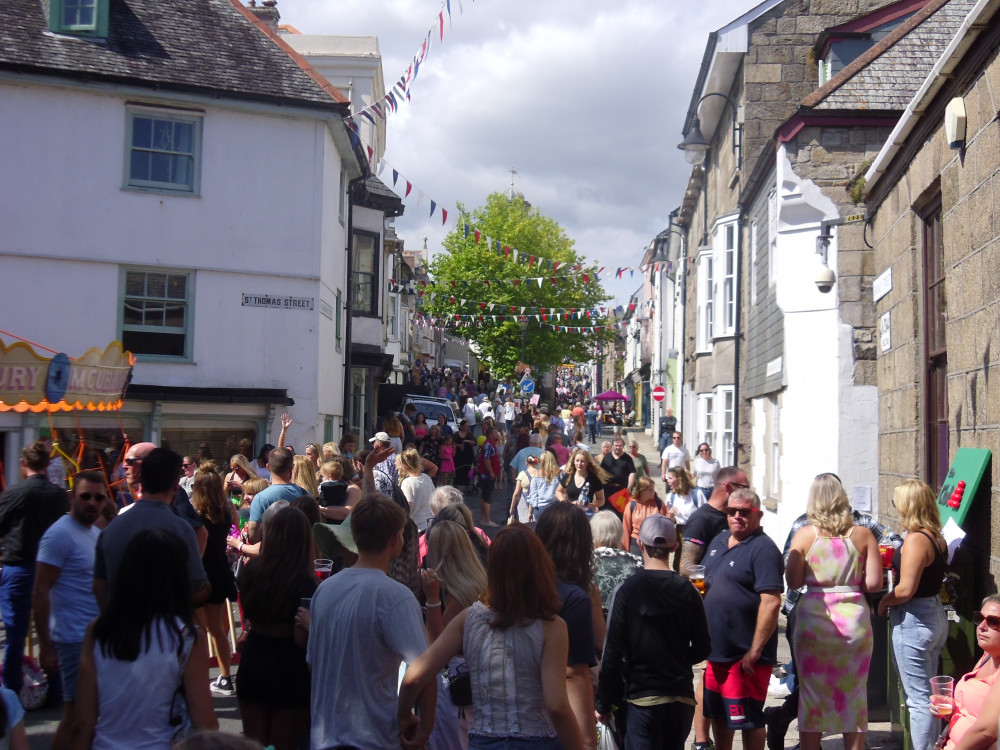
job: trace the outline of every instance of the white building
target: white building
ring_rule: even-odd
[[[137,358],[133,381],[120,414],[55,415],[52,425],[98,449],[114,448],[123,438],[161,442],[188,454],[203,446],[216,459],[226,459],[242,438],[258,449],[276,436],[276,416],[287,410],[295,421],[289,437],[294,446],[338,436],[343,420],[349,182],[363,175],[364,161],[353,149],[342,119],[348,112],[348,100],[239,4],[221,0],[176,5],[148,0],[84,3],[90,15],[74,15],[76,5],[52,0],[46,14],[38,0],[8,0],[3,11],[18,22],[0,24],[0,164],[0,263],[6,283],[0,306],[4,329],[74,356],[118,338]],[[44,415],[0,413],[0,437],[10,480],[19,448],[51,425]]]

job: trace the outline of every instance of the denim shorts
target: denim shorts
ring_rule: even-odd
[[[58,658],[62,683],[63,700],[67,702],[74,701],[76,694],[78,675],[82,646],[82,642],[72,643],[65,643],[53,642],[53,646],[57,654]]]

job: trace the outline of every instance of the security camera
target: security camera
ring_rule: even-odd
[[[836,275],[825,263],[820,269],[817,274],[814,281],[818,289],[821,293],[827,293],[831,291],[836,281]]]

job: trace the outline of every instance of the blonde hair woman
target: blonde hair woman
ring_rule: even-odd
[[[396,457],[397,467],[400,480],[399,486],[408,502],[411,516],[419,531],[424,531],[433,515],[430,504],[431,496],[435,488],[433,480],[429,475],[423,472],[423,461],[417,451],[413,448],[409,448]]]
[[[526,473],[530,479],[525,499],[528,506],[528,522],[536,522],[545,510],[558,501],[557,495],[560,484],[560,468],[554,455],[549,451],[544,451],[535,463],[529,462],[526,467]]]
[[[225,488],[231,496],[238,496],[242,494],[242,484],[249,479],[258,478],[258,473],[243,454],[234,454],[230,460],[230,471],[225,478]],[[198,468],[203,471],[206,467],[204,463]]]
[[[911,736],[914,750],[928,750],[935,740],[937,720],[930,714],[929,678],[938,673],[938,662],[948,631],[947,620],[938,595],[947,561],[946,554],[947,546],[941,534],[941,524],[936,499],[930,487],[922,481],[910,479],[895,488],[893,500],[902,527],[907,533],[902,548],[894,555],[893,564],[899,575],[896,587],[879,602],[878,613],[883,616],[889,610],[892,627],[893,651],[909,710]]]
[[[315,465],[311,459],[304,455],[294,455],[293,468],[291,480],[292,484],[296,485],[302,489],[304,493],[309,495],[314,498],[318,497],[318,485],[316,479]]]
[[[564,502],[572,502],[583,507],[589,517],[605,504],[604,483],[611,477],[596,464],[589,451],[577,447],[572,453],[569,461],[563,469],[565,475],[557,491],[557,500]]]
[[[856,526],[847,495],[839,480],[833,474],[823,474],[816,477],[811,487],[807,505],[809,525],[799,530],[793,538],[786,567],[786,578],[790,589],[808,588],[796,606],[797,619],[793,637],[801,689],[798,714],[799,730],[803,750],[819,750],[822,732],[843,733],[846,750],[864,750],[867,725],[867,684],[872,652],[872,634],[869,608],[863,592],[879,591],[882,583],[882,568],[876,540],[872,534]]]

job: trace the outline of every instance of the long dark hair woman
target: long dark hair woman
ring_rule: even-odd
[[[212,589],[209,599],[195,611],[195,618],[198,625],[206,630],[214,643],[219,663],[220,675],[211,685],[212,692],[231,697],[234,693],[231,677],[231,656],[229,638],[230,627],[226,601],[235,601],[237,594],[235,580],[227,556],[228,538],[233,525],[237,525],[239,520],[235,506],[227,499],[222,478],[210,465],[202,465],[194,477],[191,501],[209,534],[201,560]]]
[[[124,748],[167,750],[184,724],[176,708],[176,693],[183,688],[187,704],[187,714],[194,729],[218,729],[208,682],[208,651],[204,631],[194,626],[186,545],[176,534],[159,528],[140,531],[127,546],[116,576],[112,580],[108,604],[103,613],[89,626],[82,646],[77,693],[77,733],[74,744],[78,748]]]
[[[312,597],[317,585],[313,566],[311,529],[305,514],[296,507],[284,507],[265,523],[259,556],[246,565],[239,580],[244,612],[250,631],[242,652],[237,687],[244,734],[265,745],[273,745],[276,750],[295,750],[309,724],[310,676],[305,658],[308,632],[294,622],[301,599]]]
[[[556,615],[559,605],[552,564],[537,537],[524,525],[507,526],[498,533],[489,552],[486,601],[475,603],[457,615],[423,655],[407,668],[400,690],[398,705],[399,726],[404,739],[415,746],[423,745],[432,727],[410,712],[425,689],[453,656],[464,653],[471,675],[474,718],[469,741],[470,750],[494,746],[502,739],[506,748],[547,750],[582,747],[582,740],[567,699],[565,674],[568,645],[565,622]]]
[[[561,605],[558,614],[566,622],[569,634],[569,649],[566,675],[569,700],[583,737],[588,744],[596,745],[597,739],[594,718],[594,696],[590,670],[596,664],[595,651],[604,645],[605,623],[600,592],[595,583],[595,563],[592,532],[586,512],[580,506],[566,502],[558,502],[548,508],[537,523],[536,532],[553,562]]]

